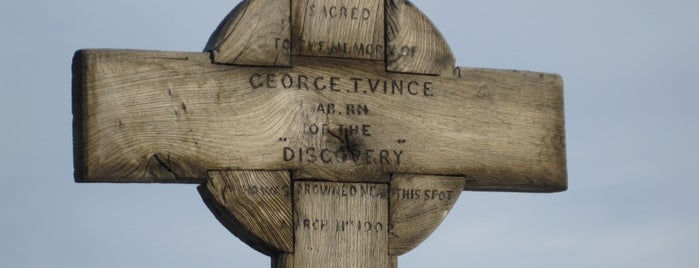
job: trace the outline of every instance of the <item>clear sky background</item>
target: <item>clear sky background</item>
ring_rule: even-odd
[[[564,77],[569,178],[569,191],[555,194],[495,193],[464,192],[444,224],[417,249],[400,258],[400,267],[692,267],[699,265],[699,104],[699,0],[646,1],[596,0],[465,1],[461,0],[414,0],[415,4],[432,19],[450,44],[460,66],[527,70],[559,73]],[[247,247],[219,224],[200,199],[194,185],[155,185],[77,184],[73,183],[71,107],[71,56],[79,48],[125,48],[184,51],[200,51],[217,25],[239,1],[127,0],[4,1],[0,2],[0,255],[0,267],[269,267],[269,259]]]

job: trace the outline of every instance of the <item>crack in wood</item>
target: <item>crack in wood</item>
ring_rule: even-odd
[[[160,177],[169,177],[174,180],[178,180],[180,178],[175,171],[172,166],[173,164],[169,153],[166,158],[167,162],[157,153],[154,153],[150,158],[147,165],[146,170],[147,174],[157,178]]]

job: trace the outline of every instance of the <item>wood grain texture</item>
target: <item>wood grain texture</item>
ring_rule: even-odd
[[[205,51],[211,51],[214,63],[260,66],[291,66],[291,50],[295,55],[316,56],[378,60],[385,60],[388,71],[408,73],[451,75],[455,60],[449,47],[442,35],[425,15],[407,0],[375,0],[371,1],[345,0],[322,1],[318,0],[296,0],[292,1],[268,0],[248,0],[240,3],[221,23],[208,41]]]
[[[384,60],[385,51],[384,16],[384,0],[291,0],[292,14],[292,55],[331,57],[376,60]]]
[[[76,182],[130,182],[203,183],[207,177],[207,170],[225,169],[248,170],[299,170],[318,179],[335,180],[341,178],[367,181],[384,181],[385,174],[397,173],[463,176],[467,178],[466,190],[547,192],[564,190],[567,184],[562,81],[558,75],[528,72],[457,68],[457,78],[387,73],[382,62],[344,59],[296,57],[293,68],[238,67],[210,64],[207,53],[102,50],[83,50],[76,53],[74,64],[74,101]],[[328,104],[335,104],[334,113],[330,113]]]
[[[408,73],[443,75],[451,75],[455,65],[455,59],[449,46],[439,31],[434,25],[423,13],[407,0],[386,0],[386,30],[387,48],[386,67],[388,71]]]
[[[390,185],[390,219],[392,228],[389,233],[389,254],[393,256],[400,256],[415,248],[427,238],[442,222],[458,199],[465,185],[465,179],[457,177],[435,176],[407,174],[397,174],[392,177]]]
[[[389,267],[390,259],[388,255],[388,186],[384,184],[371,184],[316,182],[294,182],[294,189],[296,242],[294,255],[295,267]]]
[[[455,60],[448,44],[428,18],[407,0],[247,0],[240,3],[220,24],[201,53],[119,50],[77,50],[73,62],[73,109],[75,181],[82,182],[157,183],[201,183],[198,189],[205,203],[224,226],[248,245],[272,258],[272,268],[337,267],[398,267],[398,256],[412,250],[428,237],[444,219],[463,190],[549,192],[566,190],[567,184],[562,78],[556,74],[454,67]]]
[[[271,268],[294,268],[294,254],[292,253],[284,253],[272,258]]]
[[[269,256],[277,256],[281,253],[288,252],[293,252],[294,242],[292,218],[291,181],[288,171],[211,171],[209,181],[198,188],[203,200],[221,223],[230,231],[244,242],[260,252]]]
[[[291,37],[290,8],[289,1],[271,0],[247,0],[240,3],[221,23],[211,36],[204,50],[212,53],[212,59],[214,63],[259,66],[291,66],[291,50],[289,41]]]

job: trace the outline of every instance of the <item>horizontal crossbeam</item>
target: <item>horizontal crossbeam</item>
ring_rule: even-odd
[[[389,73],[382,62],[343,59],[295,57],[292,68],[248,67],[211,64],[210,53],[190,53],[122,50],[81,50],[76,53],[73,65],[75,180],[81,182],[165,183],[204,183],[210,170],[292,170],[298,177],[331,180],[352,178],[356,182],[384,181],[387,174],[398,173],[463,176],[467,178],[466,190],[551,192],[567,188],[562,80],[558,75],[529,72],[457,68],[454,77],[445,77]]]

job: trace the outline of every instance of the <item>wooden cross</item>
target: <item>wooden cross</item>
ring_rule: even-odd
[[[242,2],[227,16],[213,34],[203,53],[120,50],[77,50],[73,63],[74,157],[76,182],[157,183],[200,183],[199,191],[212,212],[232,233],[257,250],[272,257],[273,267],[397,267],[397,257],[419,245],[442,221],[463,190],[488,191],[556,192],[567,188],[562,80],[558,75],[520,71],[510,71],[454,67],[455,60],[446,42],[427,18],[406,0],[250,0]]]

